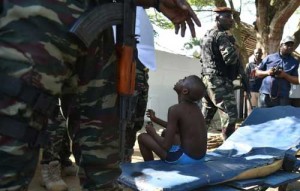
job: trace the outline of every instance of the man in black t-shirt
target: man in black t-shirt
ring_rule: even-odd
[[[255,77],[255,71],[258,65],[261,63],[262,59],[262,49],[260,48],[256,48],[254,51],[253,55],[254,57],[253,61],[251,61],[246,65],[245,72],[249,80],[249,85],[251,96],[251,101],[252,107],[256,107],[258,106],[259,90],[261,85],[262,79],[257,77]],[[248,115],[251,113],[252,109],[250,105],[249,101],[247,101],[247,111]]]

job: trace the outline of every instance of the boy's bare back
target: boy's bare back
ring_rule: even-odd
[[[171,117],[174,119],[171,121],[175,121],[174,126],[169,123],[167,128],[177,127],[177,131],[180,133],[181,146],[185,153],[191,157],[196,159],[201,158],[206,154],[207,146],[207,130],[205,126],[204,118],[201,111],[199,107],[196,103],[187,103],[183,102],[175,105],[170,108],[169,113],[169,117]]]
[[[177,92],[178,96],[179,103],[170,107],[168,114],[168,118],[167,131],[171,130],[170,138],[174,132],[178,132],[180,136],[181,143],[181,147],[186,154],[195,159],[203,157],[206,153],[207,145],[207,132],[203,115],[197,103],[205,94],[205,87],[202,81],[198,77],[193,75],[180,80],[175,84],[174,89]]]

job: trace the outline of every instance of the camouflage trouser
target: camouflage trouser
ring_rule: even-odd
[[[225,78],[218,76],[213,76],[205,75],[202,79],[207,89],[207,93],[202,100],[202,111],[207,125],[209,125],[215,114],[218,109],[221,121],[222,131],[223,137],[226,139],[233,133],[235,129],[235,125],[237,118],[237,114],[236,99],[235,99],[233,83],[229,80]]]
[[[45,116],[52,110],[46,108],[46,105],[53,105],[53,103],[43,104],[46,96],[40,97],[41,93],[58,96],[61,92],[62,85],[72,72],[69,68],[75,65],[78,55],[82,54],[79,46],[70,38],[68,31],[77,19],[84,11],[85,6],[83,1],[67,0],[69,1],[51,0],[30,0],[22,1],[6,0],[1,2],[0,21],[0,70],[1,76],[8,76],[20,81],[19,85],[21,90],[15,95],[2,89],[0,96],[0,117],[12,120],[5,124],[1,123],[1,127],[9,129],[13,127],[20,129],[15,131],[15,134],[24,134],[25,129],[31,132],[22,137],[31,137],[33,129],[38,131],[46,126],[47,119]],[[38,163],[40,147],[30,147],[27,142],[9,135],[1,131],[0,140],[0,190],[12,191],[15,190],[19,191],[28,186],[34,174],[36,166]],[[44,113],[36,108],[45,106]],[[24,123],[23,128],[17,126],[16,123]],[[18,85],[10,85],[17,91]],[[33,90],[39,91],[33,96],[32,94]],[[23,99],[30,99],[33,101],[26,101]],[[35,138],[29,138],[28,142]]]
[[[0,135],[1,144],[5,143],[5,147],[3,146],[0,147],[0,191],[13,191],[26,190],[30,182],[33,177],[35,172],[35,168],[38,162],[39,154],[39,148],[29,148],[27,143],[3,136]]]
[[[117,62],[115,54],[115,49],[112,45],[114,42],[112,30],[108,30],[92,45],[95,49],[90,48],[84,59],[79,64],[79,86],[75,101],[70,111],[68,122],[68,126],[72,128],[69,133],[72,139],[72,149],[76,162],[79,167],[79,176],[83,190],[95,191],[93,190],[107,190],[118,177],[121,173],[119,166],[120,159],[119,144],[119,114],[117,90],[116,86],[117,74]]]
[[[147,105],[148,97],[148,92],[149,88],[148,81],[149,78],[148,73],[148,69],[139,61],[141,60],[137,60],[136,75],[136,80],[134,100],[134,108],[132,116],[132,120],[128,123],[126,128],[125,149],[125,161],[129,160],[128,163],[130,160],[131,156],[133,153],[133,148],[135,144],[137,131],[138,132],[143,126],[144,122],[144,118]]]
[[[41,164],[47,164],[52,161],[56,160],[60,161],[61,165],[64,166],[68,166],[72,165],[72,161],[70,161],[69,157],[71,156],[70,145],[70,140],[67,129],[66,124],[66,119],[60,114],[62,113],[58,113],[58,115],[55,119],[51,120],[49,120],[47,131],[49,134],[51,145],[49,145],[49,147],[43,149],[43,152]]]

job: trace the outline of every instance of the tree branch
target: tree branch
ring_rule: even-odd
[[[289,1],[284,4],[286,5],[283,5],[283,1],[279,6],[281,7],[274,8],[281,11],[277,11],[270,23],[270,31],[269,38],[273,40],[275,41],[273,42],[280,42],[282,35],[278,36],[273,34],[282,34],[283,32],[284,26],[288,20],[295,11],[300,5],[300,1],[298,0],[289,0]]]
[[[297,28],[294,34],[295,40],[295,49],[299,46],[300,40],[300,20],[299,20]]]

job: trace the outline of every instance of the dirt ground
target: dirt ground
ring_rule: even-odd
[[[48,191],[43,187],[41,186],[40,181],[41,183],[40,166],[37,167],[36,173],[33,180],[31,184],[30,183],[29,191]],[[70,176],[72,177],[63,177],[64,180],[67,184],[69,188],[69,191],[81,191],[78,177],[74,176]],[[138,162],[143,161],[139,151],[139,150],[137,143],[134,148],[133,162]],[[289,185],[287,191],[300,191],[300,180]],[[209,131],[209,135],[218,135],[219,133],[217,131],[213,130],[210,133]],[[270,188],[266,190],[269,191],[276,191],[279,189],[275,188]],[[74,161],[74,160],[72,157],[71,159]]]

